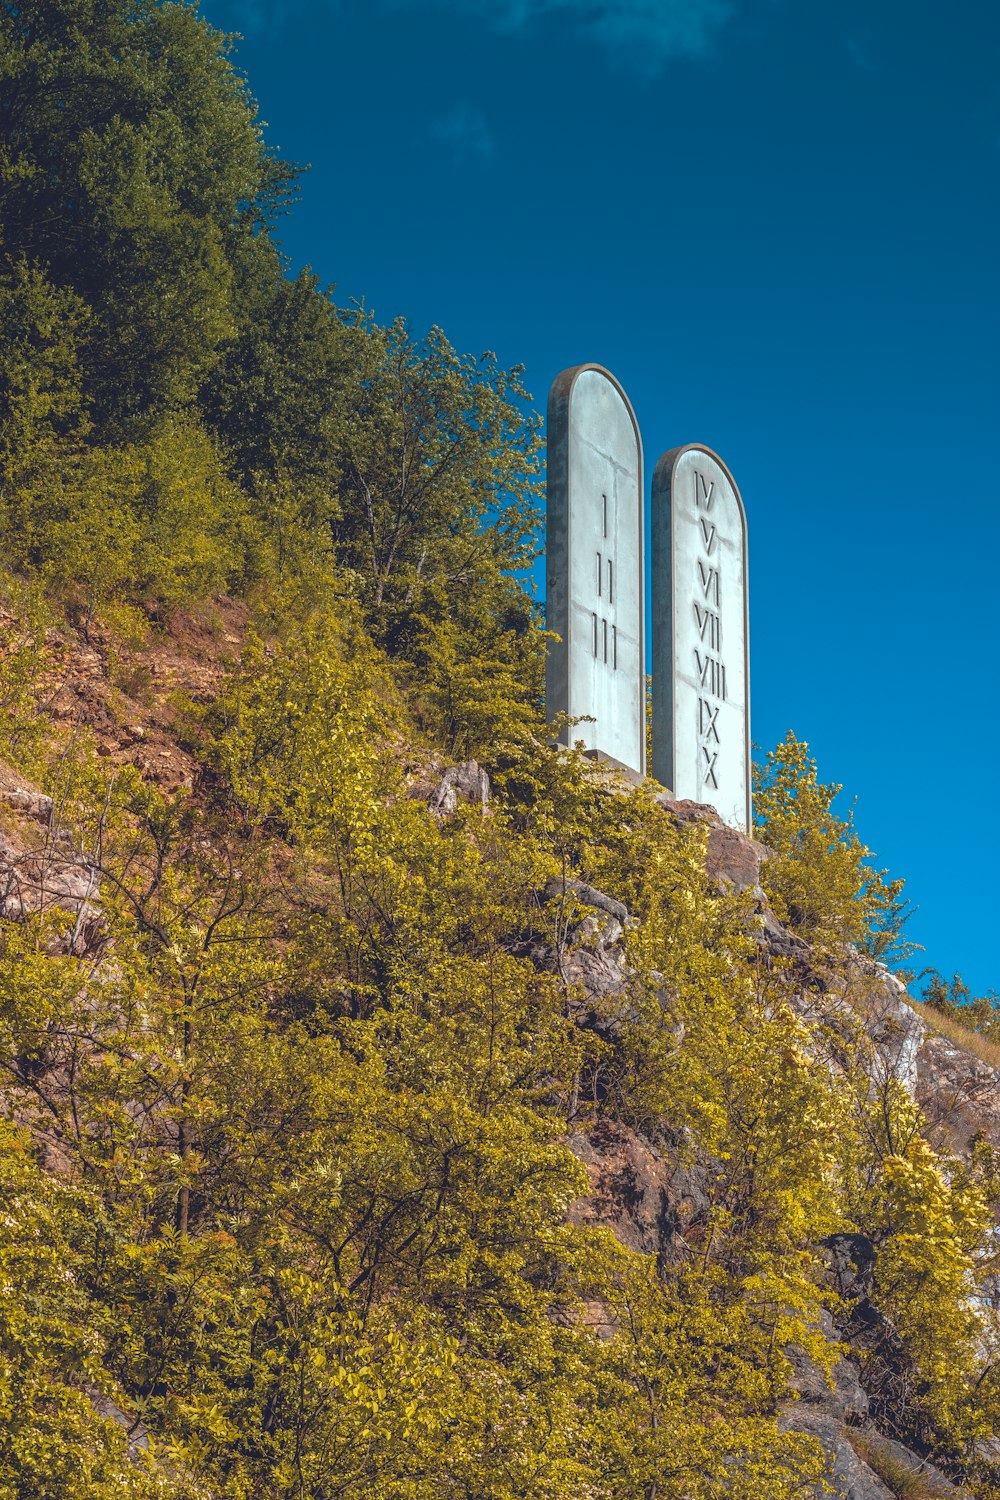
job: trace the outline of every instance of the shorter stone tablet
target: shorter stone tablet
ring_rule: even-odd
[[[747,539],[745,511],[734,479],[720,458],[702,445],[688,445],[667,452],[655,467],[652,501],[652,563],[653,775],[677,797],[713,805],[727,824],[749,832],[751,817]]]

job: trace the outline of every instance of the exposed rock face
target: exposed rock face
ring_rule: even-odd
[[[869,1064],[874,1091],[889,1078],[899,1079],[918,1100],[945,1145],[962,1152],[977,1132],[1000,1145],[1000,1071],[931,1031],[906,1001],[904,986],[887,970],[856,955],[844,955],[842,990],[833,993],[813,970],[809,946],[784,927],[769,908],[759,882],[767,848],[724,825],[710,806],[662,798],[659,804],[680,824],[706,825],[706,876],[721,890],[749,893],[762,952],[789,964],[796,977],[795,1004],[805,1019],[821,1020],[828,1031],[859,1022],[873,1044]],[[865,1350],[891,1339],[870,1299],[877,1252],[872,1242],[859,1235],[836,1235],[823,1243],[832,1287],[852,1310],[838,1327],[825,1315],[823,1333],[855,1350],[834,1365],[832,1387],[823,1370],[800,1350],[788,1349],[794,1398],[783,1405],[782,1420],[788,1428],[815,1435],[830,1457],[831,1469],[831,1500],[892,1500],[895,1494],[872,1468],[883,1455],[887,1471],[911,1475],[924,1486],[920,1496],[950,1500],[963,1494],[926,1460],[873,1427],[859,1369]],[[605,1117],[572,1135],[569,1144],[587,1171],[591,1189],[569,1212],[574,1223],[607,1226],[627,1248],[654,1256],[662,1269],[684,1262],[708,1218],[711,1166],[689,1164],[679,1143],[651,1137]],[[21,922],[40,912],[64,912],[70,920],[59,949],[83,957],[100,956],[105,942],[98,873],[59,829],[52,800],[0,767],[0,917]],[[614,1038],[630,1015],[632,978],[621,942],[631,920],[625,906],[580,880],[554,881],[539,895],[557,930],[555,940],[536,942],[530,950],[539,965],[560,973],[572,990],[578,1023]],[[439,821],[452,817],[462,803],[486,810],[491,796],[488,775],[472,760],[435,770],[432,778],[411,788]],[[130,726],[126,748],[115,751],[169,786],[189,779],[181,761],[154,774],[139,758],[150,732],[139,724]],[[127,1430],[132,1450],[148,1447],[146,1429],[95,1390],[89,1393],[96,1410]],[[592,1327],[605,1338],[615,1331],[608,1309],[595,1303],[586,1312]],[[982,1444],[984,1456],[1000,1465],[1000,1443]]]
[[[868,1419],[870,1401],[861,1381],[857,1365],[849,1358],[842,1358],[832,1369],[832,1387],[823,1370],[799,1348],[786,1349],[793,1371],[790,1385],[798,1399],[783,1403],[782,1426],[817,1437],[829,1457],[834,1500],[893,1500],[899,1491],[888,1487],[880,1475],[892,1477],[893,1482],[910,1483],[922,1500],[957,1500],[966,1493],[951,1483],[934,1465],[894,1439],[881,1434]],[[861,1235],[838,1235],[826,1242],[833,1281],[844,1296],[868,1296],[875,1262],[874,1246]],[[843,1336],[828,1313],[822,1316],[821,1329],[832,1343]]]
[[[907,1000],[905,985],[883,965],[856,955],[846,955],[844,969],[848,979],[845,996],[863,1019],[866,1031],[875,1045],[875,1055],[870,1069],[876,1086],[891,1077],[903,1083],[909,1093],[915,1097],[917,1092],[919,1055],[926,1038],[926,1027]]]
[[[568,1143],[587,1168],[593,1191],[571,1209],[571,1219],[578,1224],[601,1224],[612,1228],[619,1241],[632,1250],[655,1254],[660,1264],[670,1264],[684,1258],[687,1234],[694,1226],[705,1223],[709,1206],[707,1173],[703,1168],[682,1166],[677,1153],[661,1149],[622,1123],[602,1120],[591,1130],[575,1133]]]
[[[0,831],[0,917],[23,922],[33,915],[52,911],[68,913],[73,919],[72,927],[57,943],[59,950],[81,956],[97,954],[104,941],[104,920],[95,900],[99,893],[99,875],[87,861],[74,852],[57,830],[50,829],[47,837],[39,842],[37,831],[18,826],[8,832]],[[0,791],[0,801],[18,813],[25,824],[50,823],[53,815],[51,799],[29,788],[8,788]]]
[[[832,1287],[843,1301],[855,1303],[869,1297],[872,1289],[876,1259],[875,1246],[868,1237],[860,1234],[843,1233],[830,1236],[821,1243],[829,1269],[829,1280]]]
[[[534,944],[531,954],[540,967],[559,973],[564,982],[582,994],[582,1000],[574,1000],[577,1022],[590,1026],[602,1033],[615,1034],[617,1017],[629,1012],[628,986],[630,974],[620,942],[630,918],[625,907],[584,882],[572,879],[551,881],[540,896],[555,925],[552,939]]]
[[[446,768],[427,797],[429,809],[435,818],[442,820],[454,814],[460,800],[485,810],[489,803],[491,794],[489,778],[475,760],[469,760]],[[410,794],[426,795],[424,787],[417,783]]]
[[[228,664],[238,658],[250,614],[245,604],[218,595],[210,608],[193,615],[182,613],[150,618],[170,626],[129,647],[91,619],[86,629],[59,628],[47,631],[46,644],[50,665],[44,680],[44,711],[57,722],[85,724],[92,733],[97,754],[117,765],[136,765],[143,777],[170,792],[180,787],[192,788],[201,771],[196,755],[180,746],[176,732],[176,694],[180,692],[203,704],[215,699]]]
[[[829,1488],[816,1492],[816,1500],[825,1494],[828,1500],[896,1500],[895,1492],[888,1489],[855,1450],[843,1422],[823,1408],[803,1403],[783,1416],[782,1425],[789,1429],[813,1436],[820,1442],[830,1461]]]
[[[131,1458],[137,1459],[150,1449],[150,1431],[140,1419],[128,1416],[116,1403],[93,1386],[85,1386],[85,1393],[96,1413],[102,1418],[112,1421],[127,1433],[128,1452]]]
[[[894,1480],[897,1473],[904,1484],[908,1482],[927,1500],[962,1500],[970,1492],[955,1485],[928,1459],[922,1458],[900,1442],[876,1433],[866,1432],[859,1437],[863,1452],[876,1467],[890,1466]]]
[[[812,1408],[842,1423],[858,1423],[866,1420],[869,1408],[868,1397],[862,1386],[857,1367],[849,1358],[841,1358],[834,1366],[832,1372],[832,1386],[824,1370],[800,1348],[793,1346],[784,1351],[792,1364],[791,1390],[796,1393],[797,1400],[789,1404],[787,1410],[792,1418]],[[820,1320],[820,1329],[831,1343],[837,1341],[837,1333],[830,1313],[824,1312]]]
[[[707,826],[706,872],[720,887],[740,892],[751,890],[760,896],[759,876],[761,861],[767,857],[766,847],[724,824],[713,807],[688,800],[674,800],[662,795],[655,800],[680,825],[698,823]]]
[[[544,890],[544,900],[569,899],[611,917],[617,925],[612,934],[605,923],[601,930],[605,944],[615,942],[620,938],[629,919],[627,908],[620,902],[607,896],[595,888],[577,879],[568,879],[564,881],[554,880]]]
[[[982,1136],[995,1145],[1000,1145],[1000,1071],[987,1062],[964,1051],[946,1037],[926,1029],[916,1060],[915,1094],[941,1142],[949,1149],[960,1153],[966,1150],[974,1136]]]
[[[16,787],[0,788],[0,802],[34,820],[49,825],[53,815],[53,799],[37,791]]]

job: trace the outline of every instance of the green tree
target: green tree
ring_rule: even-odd
[[[228,56],[228,40],[199,18],[193,6],[145,0],[28,0],[0,7],[0,212],[3,248],[10,263],[40,268],[59,295],[75,297],[92,315],[80,329],[83,396],[99,429],[119,437],[148,416],[191,400],[214,361],[220,341],[234,332],[232,256],[235,244],[253,234],[281,192],[284,179],[263,146],[254,103]]]
[[[333,527],[341,558],[363,579],[362,594],[375,637],[390,646],[427,585],[442,584],[451,600],[501,573],[526,566],[535,554],[540,443],[539,418],[525,413],[520,368],[504,372],[488,352],[479,361],[456,353],[440,329],[433,328],[423,340],[415,343],[401,319],[383,330],[361,315],[352,324],[359,392],[341,441],[341,517]]]
[[[79,435],[84,426],[82,387],[84,376],[80,355],[89,320],[86,306],[71,289],[55,287],[42,271],[24,261],[0,256],[0,499],[9,526],[12,516],[10,504],[14,488],[40,476],[48,477],[60,439]]]
[[[924,982],[921,997],[923,1002],[970,1029],[977,1031],[993,1040],[1000,1036],[1000,999],[992,990],[981,996],[974,995],[958,973],[949,981],[936,969],[927,969],[919,976]]]
[[[165,1477],[129,1457],[125,1433],[117,1424],[100,1416],[92,1398],[101,1392],[119,1395],[102,1363],[102,1337],[94,1325],[72,1233],[94,1212],[95,1202],[87,1191],[54,1181],[36,1164],[31,1136],[0,1121],[0,1196],[5,1207],[0,1228],[0,1349],[0,1494],[7,1500],[103,1500],[117,1494],[132,1500],[166,1500],[177,1492]]]
[[[808,746],[789,731],[784,740],[769,753],[763,766],[755,769],[754,811],[757,832],[772,853],[762,867],[761,881],[779,916],[822,950],[852,942],[879,958],[906,951],[901,937],[909,903],[902,899],[903,879],[892,879],[869,863],[871,853],[856,833],[851,815],[842,820],[832,809],[841,786],[819,783],[816,763],[808,754]]]
[[[321,290],[316,277],[307,270],[288,280],[281,257],[266,239],[259,237],[241,246],[236,260],[235,335],[221,346],[219,363],[207,379],[202,398],[208,421],[224,442],[235,476],[265,507],[274,487],[283,484],[292,489],[303,518],[316,530],[338,517],[339,448],[345,414],[354,391],[354,343],[330,297]]]

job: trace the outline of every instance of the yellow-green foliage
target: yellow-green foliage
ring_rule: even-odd
[[[806,1324],[816,1301],[803,1248],[828,1222],[805,1138],[815,1119],[803,1105],[817,1071],[789,1050],[756,1080],[766,1049],[733,1016],[752,996],[716,943],[721,932],[738,946],[738,917],[709,898],[696,848],[639,795],[610,798],[572,756],[566,786],[585,782],[599,816],[577,834],[590,873],[637,880],[637,960],[644,941],[679,984],[691,1049],[663,1048],[664,1013],[643,1006],[609,1071],[621,1114],[647,1118],[673,1092],[666,1120],[689,1134],[692,1159],[717,1164],[711,1221],[691,1263],[663,1284],[646,1260],[565,1219],[587,1176],[567,1145],[567,1114],[581,1123],[581,1076],[596,1060],[561,981],[518,952],[522,935],[550,923],[536,896],[565,858],[532,813],[470,812],[438,827],[423,804],[406,798],[395,754],[405,720],[380,655],[352,628],[325,616],[276,647],[253,646],[226,699],[216,761],[233,792],[217,813],[149,790],[131,770],[105,785],[98,760],[59,759],[59,797],[86,848],[100,841],[114,962],[103,968],[55,954],[49,925],[5,926],[0,954],[0,1025],[9,1099],[87,1197],[86,1213],[46,1200],[74,1266],[73,1327],[90,1339],[91,1363],[73,1355],[63,1376],[74,1390],[91,1377],[148,1424],[164,1475],[190,1475],[216,1495],[348,1495],[374,1500],[472,1494],[504,1500],[633,1495],[654,1485],[709,1499],[737,1460],[746,1497],[789,1495],[822,1465],[807,1441],[778,1433],[772,1408],[785,1380],[784,1342],[811,1339]],[[743,1111],[775,1098],[774,1118],[746,1132]],[[81,1439],[67,1416],[52,1438],[71,1456]],[[754,1222],[748,1171],[758,1173],[763,1210]],[[554,751],[549,759],[549,795],[563,773]],[[713,1076],[727,1045],[733,1056],[725,1079]],[[640,864],[658,843],[661,866]],[[667,937],[670,908],[683,926]]]
[[[644,791],[617,785],[580,753],[555,750],[543,717],[543,617],[516,577],[536,554],[541,426],[515,369],[458,354],[438,328],[423,338],[338,310],[309,273],[290,281],[268,229],[294,174],[270,155],[227,43],[189,7],[146,0],[28,0],[0,11],[0,84],[13,85],[0,129],[0,543],[3,562],[0,756],[53,793],[71,851],[100,875],[102,949],[73,957],[71,912],[0,923],[0,1500],[110,1500],[121,1495],[247,1500],[792,1500],[820,1481],[818,1445],[778,1427],[793,1342],[826,1364],[817,1242],[838,1229],[868,1234],[879,1251],[873,1297],[895,1342],[870,1358],[882,1408],[946,1458],[963,1461],[1000,1411],[999,1337],[979,1299],[992,1263],[986,1206],[999,1192],[996,1160],[980,1148],[967,1168],[932,1153],[911,1100],[863,1071],[865,1039],[840,1015],[827,1036],[796,1013],[792,976],[760,956],[749,898],[721,897],[705,878],[703,833],[679,830]],[[206,773],[197,792],[164,793],[45,720],[59,618],[142,636],[166,611],[226,590],[240,593],[254,621],[241,662],[212,703],[188,704],[184,727]],[[769,897],[829,969],[852,943],[886,953],[900,932],[899,885],[879,872],[791,735],[768,759],[757,793]],[[589,1188],[574,1133],[643,1130],[694,1182],[701,1207],[661,1264],[576,1221],[570,1207]],[[627,905],[625,988],[597,999],[573,978],[593,913],[571,893],[581,879]],[[439,821],[409,793],[407,767],[471,754],[490,772],[494,799]],[[129,1458],[123,1428],[98,1417],[99,1391],[150,1432],[148,1457]]]
[[[924,1017],[933,1027],[943,1022],[947,1035],[966,1036],[961,1045],[968,1045],[967,1034],[972,1031],[975,1035],[973,1047],[978,1044],[984,1049],[979,1055],[995,1064],[1000,1056],[998,1045],[1000,1041],[1000,997],[992,990],[981,996],[974,996],[958,973],[949,982],[938,971],[931,969],[919,975],[924,982],[922,996]],[[955,1031],[947,1030],[949,1022]]]
[[[124,1429],[100,1417],[84,1389],[89,1381],[110,1384],[102,1362],[104,1339],[92,1320],[95,1310],[87,1294],[81,1262],[72,1245],[74,1234],[94,1210],[95,1203],[86,1190],[55,1181],[34,1162],[32,1137],[2,1121],[0,1128],[0,1427],[0,1495],[5,1500],[93,1500],[116,1495],[146,1500],[175,1493],[165,1476],[150,1472],[143,1460],[129,1461]]]
[[[790,732],[755,771],[754,810],[757,833],[773,853],[762,869],[762,882],[778,914],[823,951],[848,942],[860,945],[880,957],[897,951],[907,903],[900,899],[904,881],[891,879],[868,863],[871,853],[855,832],[851,818],[841,819],[831,810],[841,786],[819,783],[816,764],[808,755],[808,747]]]
[[[44,737],[46,721],[39,713],[40,681],[49,661],[46,634],[53,622],[53,614],[41,590],[3,576],[0,580],[0,619],[3,625],[0,640],[0,759],[15,759],[27,769],[32,766]]]
[[[439,823],[407,791],[401,764],[413,728],[390,664],[352,614],[325,610],[269,642],[256,638],[199,731],[217,783],[212,802],[157,793],[130,767],[113,773],[80,742],[54,759],[52,787],[81,847],[99,852],[112,959],[98,964],[58,953],[69,918],[2,925],[0,1034],[7,1106],[58,1165],[59,1192],[32,1163],[22,1198],[71,1274],[38,1343],[37,1379],[63,1381],[65,1401],[20,1408],[24,1448],[49,1442],[56,1474],[87,1444],[97,1497],[152,1482],[239,1500],[260,1495],[561,1500],[660,1493],[710,1500],[735,1474],[745,1500],[797,1495],[823,1471],[815,1445],[776,1426],[791,1341],[824,1360],[815,1243],[830,1231],[858,1227],[880,1247],[875,1296],[905,1351],[906,1408],[927,1440],[956,1455],[988,1426],[994,1394],[980,1379],[986,1330],[969,1302],[982,1274],[984,1178],[935,1159],[902,1095],[876,1103],[836,1073],[789,1003],[785,978],[759,961],[746,900],[715,895],[704,875],[703,833],[679,830],[643,791],[608,787],[598,767],[528,739],[501,752],[498,800]],[[706,1211],[673,1269],[621,1248],[606,1231],[572,1227],[566,1212],[588,1183],[567,1136],[607,1116],[660,1135],[705,1185]],[[628,904],[631,978],[595,1031],[579,1024],[580,991],[562,975],[579,906],[558,896],[560,877],[587,879]],[[120,1438],[91,1439],[90,1382],[151,1428],[155,1471],[124,1468]],[[29,1266],[13,1245],[1,1303],[27,1297]],[[542,941],[558,957],[550,973],[528,955]]]

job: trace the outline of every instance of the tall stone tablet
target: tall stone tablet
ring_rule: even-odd
[[[678,798],[712,804],[726,823],[748,832],[751,818],[747,537],[744,506],[731,474],[719,457],[702,445],[689,445],[667,452],[657,463],[652,486],[653,775]]]
[[[645,773],[643,477],[641,439],[632,407],[615,377],[598,365],[581,365],[560,373],[551,387],[548,405],[547,512],[547,626],[562,639],[549,648],[546,675],[546,706],[549,720],[562,713],[585,720],[559,733],[565,744],[582,740],[590,752],[641,776]]]

